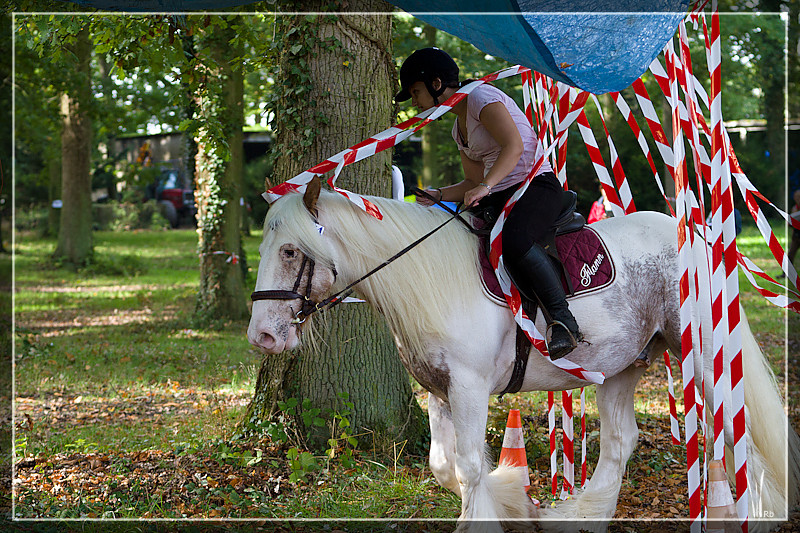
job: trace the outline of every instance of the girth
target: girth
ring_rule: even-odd
[[[525,332],[517,325],[516,331],[515,352],[515,360],[512,370],[512,374],[508,384],[503,391],[499,394],[498,399],[502,399],[503,395],[507,393],[515,393],[520,391],[523,383],[529,357],[530,350],[532,346]]]

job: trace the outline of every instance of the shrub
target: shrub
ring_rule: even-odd
[[[14,225],[17,231],[33,231],[42,232],[46,231],[48,222],[48,208],[40,205],[30,204],[32,205],[19,207],[15,212]]]
[[[108,229],[115,231],[121,231],[139,229],[149,229],[154,230],[170,228],[169,222],[162,216],[158,205],[155,201],[151,200],[143,203],[137,203],[123,202],[109,205],[112,209],[113,215],[109,224]]]

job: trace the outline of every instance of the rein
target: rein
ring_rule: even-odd
[[[302,300],[301,307],[290,323],[295,324],[301,324],[314,313],[334,306],[342,302],[353,292],[352,287],[365,280],[410,251],[453,220],[458,219],[472,231],[474,231],[467,221],[460,216],[461,211],[457,208],[455,211],[435,200],[429,195],[423,191],[416,189],[414,193],[428,198],[444,208],[452,215],[448,219],[389,258],[371,270],[336,293],[319,302],[313,301],[310,297],[311,288],[315,265],[314,260],[304,256],[296,281],[292,290],[273,290],[255,291],[250,295],[253,302],[261,300],[289,300],[298,299]],[[310,270],[304,294],[297,292],[307,265],[310,263]],[[336,276],[336,271],[334,267],[334,276]]]

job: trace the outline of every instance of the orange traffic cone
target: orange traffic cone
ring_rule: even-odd
[[[521,424],[520,410],[516,409],[511,409],[509,413],[500,456],[499,463],[512,467],[519,472],[520,479],[526,493],[530,487],[530,478],[528,470],[526,453]]]
[[[709,463],[708,476],[708,486],[707,521],[706,533],[721,532],[740,529],[735,505],[726,474],[724,463],[720,460],[713,460]]]

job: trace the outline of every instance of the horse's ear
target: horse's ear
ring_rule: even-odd
[[[306,190],[304,194],[303,201],[307,209],[312,215],[317,216],[317,211],[316,207],[321,189],[321,181],[319,176],[315,176],[307,185]]]

